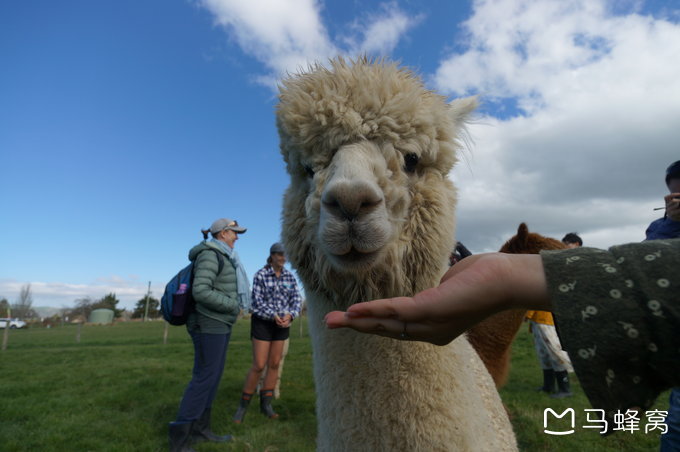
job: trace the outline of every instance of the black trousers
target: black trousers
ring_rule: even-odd
[[[195,352],[194,366],[191,379],[184,393],[176,422],[189,422],[199,419],[204,411],[212,406],[222,375],[225,364],[228,345],[231,333],[225,334],[208,334],[196,332],[190,332]]]

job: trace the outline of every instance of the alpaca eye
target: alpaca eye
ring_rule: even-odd
[[[404,156],[404,168],[406,172],[411,173],[415,172],[416,167],[419,161],[419,158],[417,154],[413,153],[409,153]]]
[[[313,178],[315,173],[314,174],[314,170],[308,165],[303,165],[303,167],[306,173],[309,178]]]

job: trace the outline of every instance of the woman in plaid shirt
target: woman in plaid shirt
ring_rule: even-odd
[[[286,260],[282,244],[276,243],[271,246],[267,264],[255,274],[253,283],[251,313],[251,338],[253,346],[253,363],[246,377],[240,402],[233,419],[236,424],[242,422],[251,399],[266,365],[267,369],[260,395],[260,411],[271,419],[279,417],[271,405],[285,342],[288,338],[290,325],[294,318],[298,316],[301,308],[301,299],[294,275],[284,267]]]

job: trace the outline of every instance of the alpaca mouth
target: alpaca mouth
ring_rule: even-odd
[[[353,247],[346,253],[340,254],[331,254],[332,260],[341,267],[349,269],[360,268],[364,268],[373,264],[377,259],[380,253],[379,251],[362,252]]]

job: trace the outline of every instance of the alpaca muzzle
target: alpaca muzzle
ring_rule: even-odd
[[[332,175],[327,181],[321,197],[319,233],[318,237],[322,248],[329,256],[335,267],[345,270],[358,267],[364,267],[375,261],[381,249],[387,244],[391,234],[391,228],[385,203],[384,194],[376,182],[373,166],[369,161],[370,157],[364,147],[357,145],[344,147],[336,153],[332,163]]]

